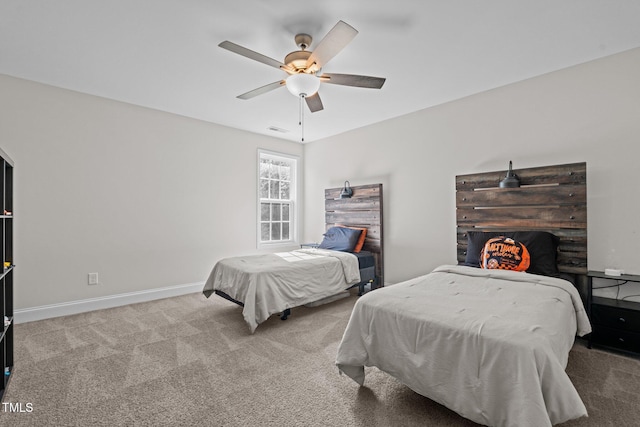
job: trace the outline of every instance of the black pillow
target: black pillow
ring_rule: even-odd
[[[332,250],[352,252],[356,245],[361,234],[361,230],[342,227],[331,227],[324,235],[323,240],[319,246],[319,248]]]
[[[557,253],[559,242],[559,238],[552,233],[537,231],[518,231],[513,234],[513,238],[525,244],[529,251],[531,258],[531,263],[527,272],[543,275],[555,277],[559,276],[559,271],[557,267]]]
[[[467,233],[467,250],[464,265],[480,268],[481,254],[485,244],[489,239],[503,235],[506,237],[506,232],[491,232],[471,231]]]
[[[540,231],[502,231],[488,232],[472,231],[468,233],[468,243],[467,252],[464,265],[480,268],[480,254],[487,240],[494,237],[503,236],[511,238],[524,244],[528,249],[530,256],[530,265],[526,272],[554,277],[558,277],[559,273],[557,266],[557,250],[559,238],[551,233]]]

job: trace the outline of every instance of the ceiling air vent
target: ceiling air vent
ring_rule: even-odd
[[[287,133],[290,131],[285,129],[284,129],[274,126],[269,126],[267,129],[271,131],[283,133]]]

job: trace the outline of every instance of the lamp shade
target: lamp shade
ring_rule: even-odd
[[[298,97],[302,95],[306,97],[314,95],[318,90],[320,86],[320,81],[315,75],[302,73],[298,73],[287,77],[286,82],[286,86],[290,93]]]
[[[513,172],[512,167],[512,161],[509,161],[509,168],[506,176],[501,182],[500,180],[499,187],[502,188],[516,188],[520,187],[520,181],[517,175]]]
[[[353,195],[353,191],[351,187],[349,181],[345,181],[345,184],[342,190],[340,195],[340,199],[351,198]]]

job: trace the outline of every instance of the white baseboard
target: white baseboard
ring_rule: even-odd
[[[186,284],[154,289],[107,296],[103,297],[81,300],[21,309],[14,310],[14,323],[22,323],[62,316],[115,307],[131,304],[178,296],[202,291],[205,282],[199,282],[197,283]]]

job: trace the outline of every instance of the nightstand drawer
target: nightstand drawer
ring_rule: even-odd
[[[591,305],[591,320],[593,325],[599,325],[622,330],[640,332],[640,311],[632,310],[616,307],[602,305],[596,304]]]
[[[634,352],[640,352],[640,334],[606,327],[599,325],[593,325],[592,340],[595,344],[599,344]]]

